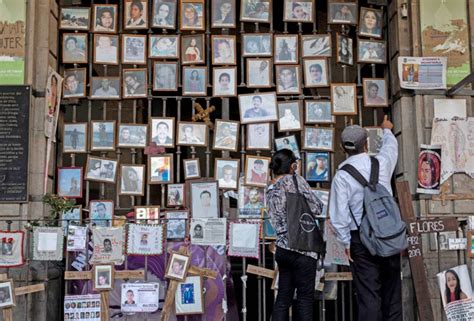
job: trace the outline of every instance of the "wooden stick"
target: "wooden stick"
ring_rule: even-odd
[[[101,321],[109,321],[109,291],[103,291],[100,293],[101,311]]]
[[[4,308],[2,312],[3,312],[3,320],[6,321],[13,321],[12,307],[11,309],[11,307],[9,308]]]
[[[161,321],[168,321],[170,316],[170,313],[173,303],[174,305],[175,293],[178,287],[179,282],[175,280],[171,280],[169,284],[169,285],[166,296],[161,315]]]

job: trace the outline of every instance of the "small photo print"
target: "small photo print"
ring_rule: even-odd
[[[185,184],[168,184],[167,187],[167,206],[170,207],[183,207],[185,203],[184,201],[185,197]]]
[[[149,184],[167,184],[173,182],[173,154],[162,154],[157,156],[149,156],[148,161],[149,174],[148,181]]]
[[[277,151],[284,149],[287,149],[292,151],[299,160],[301,157],[297,141],[295,135],[291,135],[285,137],[275,138],[275,146]]]
[[[74,7],[67,8],[61,8],[60,19],[60,24],[59,28],[65,30],[89,30],[90,20],[90,8]]]
[[[212,51],[213,49],[212,61],[213,65],[236,65],[236,40],[235,36],[222,36],[212,35]]]
[[[331,101],[317,101],[305,100],[305,113],[306,117],[305,122],[306,124],[329,123],[335,123],[335,117],[331,113]]]
[[[274,121],[278,120],[276,101],[276,97],[275,93],[271,93],[248,94],[238,95],[241,121],[242,124],[255,123]]]
[[[77,69],[66,69],[64,72],[64,83],[63,98],[74,98],[85,97],[86,93],[86,68],[81,68]]]
[[[328,18],[328,23],[333,24],[346,24],[353,25],[357,24],[357,2],[340,2],[338,3],[329,3]]]
[[[94,64],[113,65],[118,65],[118,56],[119,40],[118,36],[114,35],[102,34],[94,34]]]
[[[232,189],[237,190],[237,185],[239,173],[239,168],[240,160],[236,159],[219,159],[219,158],[215,160],[215,180],[217,180],[219,185],[219,189]]]
[[[218,218],[219,214],[219,202],[218,181],[191,181],[189,185],[190,187],[191,213],[193,218]],[[205,232],[201,229],[201,238],[203,238],[202,233]]]
[[[204,305],[202,297],[202,280],[200,276],[187,276],[184,282],[178,284],[177,290],[175,294],[175,305],[176,315],[183,315],[200,314],[204,313]]]
[[[202,123],[178,122],[178,135],[177,139],[178,141],[178,145],[195,146],[206,146],[207,142],[207,124]]]
[[[314,5],[314,0],[285,0],[284,5],[284,21],[292,22],[296,22],[309,23],[314,21],[313,16]]]
[[[93,5],[93,13],[94,18],[92,26],[93,26],[93,32],[112,33],[117,33],[117,5],[111,5],[101,4],[99,5]]]
[[[143,68],[144,69],[123,69],[123,98],[147,98],[147,69]]]
[[[334,82],[331,86],[332,108],[332,115],[353,115],[357,114],[357,106],[356,89],[356,85],[350,84],[334,84]]]
[[[98,291],[105,290],[111,290],[113,287],[114,280],[113,279],[113,275],[114,269],[113,265],[107,265],[109,264],[105,265],[94,265],[93,269],[94,283],[94,290]]]
[[[119,77],[92,77],[91,92],[91,99],[120,99],[120,90],[121,86]]]
[[[386,63],[386,45],[384,41],[369,40],[365,40],[359,39],[358,42],[358,61],[361,62],[384,64]]]
[[[194,35],[186,35],[182,36],[181,50],[182,50],[181,56],[183,65],[188,64],[200,64],[205,63],[205,39],[203,34],[198,34]]]
[[[92,132],[91,149],[93,151],[111,151],[115,150],[115,121],[91,121],[92,128]]]
[[[360,36],[363,36],[375,38],[382,38],[382,22],[383,10],[362,7],[360,10],[359,33]]]
[[[190,264],[191,259],[189,256],[173,252],[170,257],[166,271],[165,277],[171,279],[180,281],[184,281],[186,274]]]
[[[276,74],[277,94],[299,94],[301,91],[301,78],[300,69],[299,65],[277,65],[276,68]]]
[[[179,35],[150,35],[149,44],[150,48],[149,49],[149,58],[163,58],[178,59],[180,51],[179,42]]]
[[[275,43],[275,47],[274,60],[275,64],[298,64],[298,46],[299,44],[297,35],[275,35],[274,39]]]
[[[153,90],[156,91],[177,91],[178,82],[177,77],[178,64],[175,62],[154,62],[154,67]]]
[[[174,118],[151,118],[151,141],[158,146],[169,147],[174,147]]]
[[[314,150],[322,150],[333,151],[334,147],[333,145],[334,139],[334,128],[314,127],[304,127],[304,142],[303,149]]]
[[[87,152],[87,123],[71,123],[69,124],[64,124],[63,151],[65,153],[83,153]]]
[[[271,149],[270,134],[270,123],[259,123],[257,124],[251,124],[247,125],[247,149],[252,150],[267,150]]]
[[[148,125],[126,124],[120,124],[118,128],[118,147],[131,148],[142,148],[146,147]]]
[[[384,107],[388,106],[387,89],[386,80],[382,78],[371,78],[369,79],[363,79],[364,104],[367,107]]]
[[[62,43],[63,49],[62,54],[63,60],[62,58],[63,63],[87,63],[87,56],[88,58],[87,49],[87,34],[73,33],[64,33],[63,36],[63,45]]]
[[[264,187],[267,185],[269,169],[270,159],[269,157],[250,156],[248,155],[246,156],[245,177],[245,184],[248,185],[260,187]]]
[[[122,35],[122,64],[146,64],[146,50],[147,48],[146,43],[147,37],[144,35]]]
[[[305,87],[311,88],[312,87],[325,87],[329,86],[328,75],[327,63],[326,59],[304,59],[304,71]]]
[[[331,38],[331,34],[324,34],[320,35],[301,35],[302,56],[303,58],[320,57],[331,57],[332,55]]]
[[[176,25],[177,4],[176,0],[154,0],[153,8],[152,27],[160,28],[165,29],[175,29]]]
[[[167,211],[166,214],[167,224],[166,228],[167,232],[167,239],[185,239],[187,232],[187,222],[189,215],[188,211]]]
[[[278,102],[278,113],[279,115],[278,128],[280,132],[294,131],[298,131],[302,129],[302,106],[301,101],[293,101],[289,102]]]
[[[241,0],[241,10],[240,15],[241,21],[269,23],[271,18],[271,14],[272,0],[261,0],[257,1],[251,0]]]
[[[265,207],[265,188],[261,188],[239,184],[239,197],[238,202],[239,214],[239,218],[260,218],[260,212],[263,207]],[[243,183],[243,180],[240,182]]]
[[[57,194],[62,197],[69,198],[82,198],[82,167],[59,167],[58,170],[58,183]]]
[[[248,88],[268,88],[272,86],[272,71],[273,67],[272,62],[270,58],[259,58],[261,59],[253,58],[248,58],[246,64],[247,75],[246,84]]]
[[[117,168],[117,161],[112,159],[102,158],[95,157],[89,156],[87,160],[87,163],[85,179],[88,180],[93,180],[102,182],[107,183],[115,183],[116,174]]]
[[[6,281],[0,282],[0,308],[6,308],[15,306],[15,295],[13,289],[13,280],[10,280]]]
[[[321,153],[307,153],[306,158],[307,156],[307,163],[305,171],[305,177],[307,181],[324,182],[329,181],[330,169],[329,156],[329,152],[323,152]]]
[[[343,64],[349,65],[353,65],[354,61],[353,44],[353,39],[347,36],[339,34],[338,33],[336,37],[337,39],[337,62]]]
[[[144,185],[145,165],[121,165],[121,177],[120,194],[123,195],[138,195],[136,196],[144,195]]]
[[[231,97],[236,96],[237,92],[237,85],[236,81],[237,77],[237,67],[215,67],[213,70],[213,97]]]
[[[198,2],[191,0],[181,0],[180,2],[181,8],[180,13],[181,11],[181,20],[180,18],[181,26],[181,30],[204,30],[205,26],[204,19],[205,10],[204,5],[204,1]]]
[[[159,217],[160,219],[160,206],[136,206],[134,207],[135,219],[136,219],[138,224],[160,224]]]
[[[243,46],[242,47],[242,53],[244,57],[272,57],[272,44],[273,46],[272,39],[272,34],[268,33],[253,33],[251,34],[243,34],[242,37]]]
[[[207,96],[207,67],[183,67],[183,95],[192,96]]]
[[[200,165],[199,158],[195,158],[197,159],[187,159],[183,160],[184,172],[185,179],[194,179],[199,178],[201,177],[200,170]]]
[[[112,201],[104,200],[95,200],[90,202],[89,208],[90,210],[90,221],[92,226],[99,227],[108,227],[112,226],[113,215],[114,211],[114,204]]]
[[[125,0],[124,26],[124,28],[129,30],[134,29],[148,29],[148,1],[132,0]]]
[[[239,122],[229,121],[220,120],[216,119],[215,124],[215,131],[213,149],[218,150],[237,151],[237,148],[239,136],[239,129],[240,125]]]

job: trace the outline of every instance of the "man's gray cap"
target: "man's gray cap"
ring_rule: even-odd
[[[341,139],[343,147],[348,150],[354,150],[361,151],[366,143],[368,135],[367,130],[358,125],[353,125],[345,128],[341,135]]]

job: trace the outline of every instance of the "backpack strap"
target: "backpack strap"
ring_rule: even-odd
[[[340,168],[350,174],[352,177],[364,187],[369,186],[369,184],[365,178],[360,173],[355,167],[349,164],[346,164]]]
[[[296,174],[293,175],[293,180],[296,190],[296,191],[299,195],[299,189],[297,179]]]
[[[377,183],[378,185],[379,175],[379,163],[378,159],[374,157],[370,157],[371,161],[371,170],[370,177],[369,188],[373,191],[375,191],[376,187]]]

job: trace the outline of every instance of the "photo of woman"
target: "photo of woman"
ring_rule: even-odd
[[[235,7],[234,0],[222,0],[218,1],[214,1],[212,10],[212,27],[223,27],[232,28],[236,26],[235,17],[235,13],[234,9]]]
[[[344,64],[353,65],[353,40],[349,37],[337,34],[337,62],[340,63]]]
[[[195,36],[187,37],[183,37],[182,45],[184,49],[183,56],[183,64],[196,64],[204,62],[204,57],[202,49],[203,49],[204,39],[202,34],[200,39]]]
[[[126,165],[122,165],[121,173],[121,182],[120,193],[128,195],[143,195],[143,183],[144,165],[140,166],[136,165],[134,166]]]
[[[193,68],[187,67],[183,67],[183,95],[205,95],[207,90],[206,89],[207,80],[206,79],[206,67],[197,67]]]
[[[382,11],[370,8],[361,8],[360,17],[360,23],[359,35],[364,36],[379,38],[381,38],[382,34]]]
[[[93,32],[109,32],[113,33],[116,32],[116,15],[117,5],[94,5],[94,17]]]
[[[154,10],[153,23],[152,22],[153,27],[168,28],[175,29],[175,23],[176,3],[165,2],[162,0],[155,0]]]
[[[454,270],[450,269],[445,272],[445,280],[446,278],[445,287],[445,295],[446,303],[448,303],[460,300],[467,299],[468,297],[461,289],[460,280],[458,275]]]
[[[181,21],[181,29],[192,30],[199,30],[204,29],[203,18],[203,5],[200,3],[182,3],[183,8],[182,6],[181,10],[182,14]]]
[[[126,8],[125,19],[126,19],[125,24],[125,29],[142,29],[147,28],[147,1],[133,0],[125,4]]]

